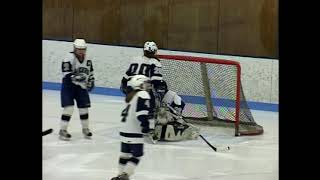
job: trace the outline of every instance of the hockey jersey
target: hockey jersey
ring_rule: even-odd
[[[143,133],[147,133],[149,130],[149,121],[148,117],[150,109],[150,95],[145,91],[138,91],[130,101],[126,103],[126,107],[122,112],[122,116],[120,133],[121,141],[127,143],[143,143]]]
[[[86,78],[86,81],[93,80],[94,78],[92,61],[87,58],[87,56],[85,56],[85,58],[81,64],[78,59],[76,57],[73,52],[71,52],[63,59],[62,66],[63,79],[63,83],[71,83],[70,78],[67,78],[68,74],[70,77],[70,74],[78,74],[82,73]]]
[[[131,76],[138,75],[144,75],[150,78],[151,82],[159,80],[162,80],[161,68],[162,68],[161,64],[157,59],[153,58],[149,58],[145,56],[139,56],[133,58],[132,62],[126,72],[123,78],[122,83],[125,87],[128,80]]]

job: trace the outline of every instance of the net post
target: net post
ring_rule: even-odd
[[[237,80],[236,84],[237,82],[236,89],[236,108],[235,121],[236,119],[235,126],[235,136],[239,136],[240,135],[239,128],[240,118],[239,120],[240,116],[240,99],[241,101],[240,97],[241,93],[240,95],[241,87],[241,67],[239,64],[235,67],[237,67]]]
[[[213,120],[213,106],[211,96],[209,83],[209,79],[208,79],[206,63],[202,62],[200,63],[201,71],[201,77],[203,85],[203,89],[205,94],[206,105],[207,111],[208,120]]]

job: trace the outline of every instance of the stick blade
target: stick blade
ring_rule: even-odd
[[[226,152],[230,150],[230,147],[228,146],[222,146],[220,147],[216,147],[216,152]]]
[[[49,134],[53,132],[53,129],[49,128],[51,129],[46,130],[42,132],[42,136],[48,135]]]

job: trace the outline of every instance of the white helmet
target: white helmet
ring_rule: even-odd
[[[74,48],[81,49],[86,49],[87,46],[85,40],[83,39],[75,39],[74,44],[73,42]]]
[[[152,42],[147,41],[146,43],[145,41],[144,48],[143,50],[146,51],[156,54],[158,49],[158,48],[155,42],[151,41]]]
[[[150,83],[150,79],[147,77],[143,75],[136,75],[132,77],[131,77],[127,83],[127,86],[133,89],[134,90],[147,90],[151,87]]]

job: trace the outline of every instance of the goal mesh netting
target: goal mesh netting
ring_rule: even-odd
[[[167,83],[169,89],[175,92],[182,97],[186,104],[183,115],[188,122],[207,125],[218,126],[231,127],[235,129],[235,135],[258,135],[263,133],[263,127],[257,124],[254,120],[245,98],[241,83],[241,68],[239,63],[234,61],[219,59],[205,58],[185,56],[167,55],[158,55],[161,61],[163,78]]]

